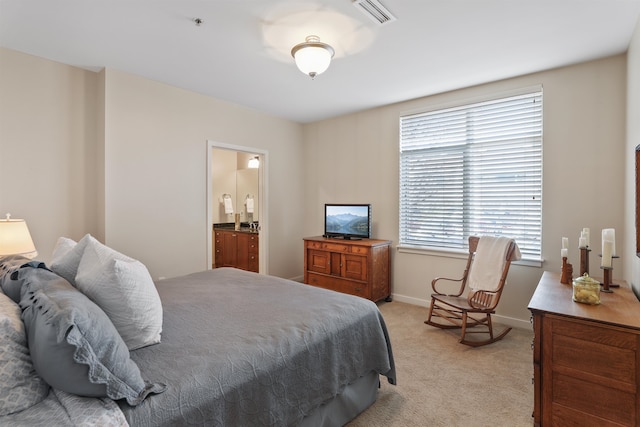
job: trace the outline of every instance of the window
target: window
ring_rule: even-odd
[[[542,91],[400,117],[400,245],[405,246],[460,250],[467,250],[468,236],[486,234],[511,236],[518,243],[524,259],[541,260],[542,156]]]

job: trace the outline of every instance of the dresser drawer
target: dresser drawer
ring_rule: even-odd
[[[309,273],[308,278],[309,284],[315,286],[340,292],[358,296],[365,298],[368,298],[369,294],[367,284],[338,278],[311,273]]]
[[[635,392],[637,375],[636,366],[636,350],[638,335],[592,323],[558,318],[549,314],[548,319],[553,329],[552,354],[555,369],[572,372],[584,379],[601,384],[605,383],[612,387]]]
[[[361,254],[365,255],[369,253],[370,251],[371,250],[367,247],[356,246],[352,246],[351,249],[351,253],[357,254]]]
[[[338,243],[329,243],[326,242],[322,243],[322,249],[323,249],[331,251],[344,253],[349,252],[351,246],[347,245]]]
[[[311,241],[307,241],[306,244],[307,248],[320,249],[322,249],[323,245],[322,247],[323,243],[321,242]]]

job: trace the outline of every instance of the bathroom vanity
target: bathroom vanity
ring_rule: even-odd
[[[250,228],[248,224],[243,223],[238,231],[234,229],[234,224],[214,225],[212,238],[214,255],[213,264],[212,268],[227,267],[233,267],[254,272],[259,272],[259,234],[258,230]]]

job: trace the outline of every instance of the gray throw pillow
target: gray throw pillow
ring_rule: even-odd
[[[145,382],[136,364],[130,359],[128,348],[105,313],[95,304],[63,278],[44,268],[21,268],[14,276],[16,281],[21,282],[21,296],[20,305],[23,311],[22,317],[25,325],[33,365],[40,376],[54,388],[82,396],[107,397],[115,400],[124,399],[132,406],[139,404],[151,393],[161,393],[167,388],[164,384]]]
[[[2,262],[2,266],[4,267],[4,274],[0,274],[0,287],[6,296],[12,299],[16,304],[20,302],[20,294],[22,290],[22,281],[15,280],[18,276],[18,269],[31,267],[36,268],[47,268],[42,261],[32,261],[25,258],[15,258],[10,262]]]

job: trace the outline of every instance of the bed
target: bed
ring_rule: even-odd
[[[309,286],[288,280],[229,268],[220,268],[155,282],[154,287],[161,302],[162,317],[161,334],[151,330],[148,336],[157,341],[126,352],[129,359],[113,366],[137,367],[143,383],[135,382],[127,388],[112,387],[111,380],[98,378],[92,386],[104,384],[119,391],[111,397],[100,395],[101,389],[84,397],[65,389],[68,381],[51,379],[52,387],[38,383],[44,396],[39,402],[24,409],[0,417],[0,423],[19,425],[50,424],[60,416],[60,423],[81,425],[88,412],[100,418],[99,425],[159,426],[192,425],[223,426],[281,425],[286,426],[343,426],[374,402],[382,375],[392,384],[396,383],[393,354],[384,320],[375,304],[365,299]],[[59,287],[59,292],[66,295],[78,291],[63,277],[43,264],[32,262],[13,271],[14,281],[6,275],[0,283],[4,293],[15,298],[20,287],[22,317],[29,333],[29,309],[24,307],[29,291],[43,302],[42,289]],[[81,264],[73,274],[78,280],[82,275]],[[83,329],[81,324],[67,329]],[[100,329],[91,324],[86,330]],[[91,362],[79,361],[83,367]],[[73,298],[84,298],[74,293]]]

